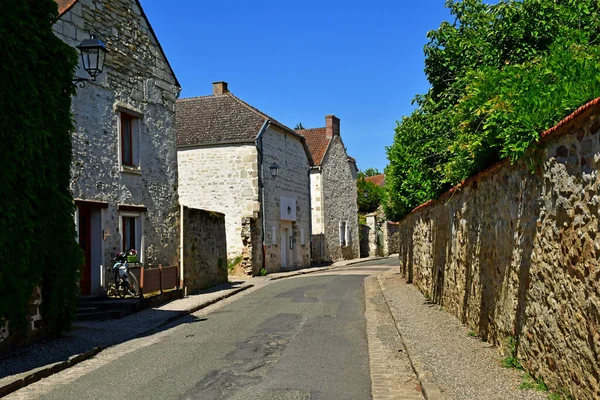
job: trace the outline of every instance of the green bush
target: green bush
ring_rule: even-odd
[[[36,286],[42,287],[42,314],[45,329],[56,334],[68,326],[72,319],[78,295],[78,269],[82,262],[82,253],[75,240],[74,207],[69,188],[70,179],[72,118],[70,108],[74,87],[71,81],[77,61],[77,53],[52,34],[52,25],[57,17],[57,4],[52,0],[16,0],[4,3],[0,16],[0,77],[0,142],[2,146],[0,161],[0,186],[4,192],[0,199],[0,263],[0,325],[9,319],[11,333],[27,332],[28,303]]]
[[[551,127],[578,107],[600,95],[600,40],[600,3],[593,0],[569,0],[557,2],[553,0],[502,0],[496,4],[485,4],[480,0],[449,1],[445,2],[456,21],[451,24],[445,21],[438,29],[428,33],[429,42],[425,47],[425,71],[431,87],[427,94],[415,96],[416,110],[397,124],[393,144],[387,148],[389,164],[386,170],[386,213],[390,219],[397,220],[417,206],[438,196],[448,189],[505,157],[513,162],[521,157],[530,146],[537,141],[541,132]]]

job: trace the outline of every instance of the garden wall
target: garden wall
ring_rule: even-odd
[[[227,282],[228,278],[227,265],[227,249],[225,219],[224,214],[185,207],[182,207],[183,229],[183,270],[184,284],[190,292]]]
[[[400,222],[400,269],[404,275],[431,299],[459,318],[482,338],[503,347],[509,337],[516,337],[518,357],[529,372],[544,379],[552,389],[565,389],[578,399],[600,398],[600,274],[599,195],[600,139],[600,99],[596,99],[576,111],[556,126],[543,134],[538,144],[513,166],[505,161],[464,182],[435,201],[423,204]]]

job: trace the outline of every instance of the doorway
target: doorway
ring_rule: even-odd
[[[281,269],[285,269],[293,267],[293,251],[294,251],[292,222],[287,221],[281,221],[280,228]]]
[[[80,205],[78,215],[78,235],[79,243],[84,255],[84,262],[81,266],[81,270],[80,291],[81,295],[91,295],[91,216],[91,211],[90,207]]]

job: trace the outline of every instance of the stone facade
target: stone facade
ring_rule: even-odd
[[[269,272],[276,272],[282,269],[292,269],[310,266],[310,234],[311,214],[309,188],[309,177],[310,159],[300,138],[273,126],[269,126],[262,136],[264,184],[265,242],[265,269]],[[282,220],[282,208],[286,207],[282,202],[282,197],[295,200],[295,220]],[[278,176],[274,178],[270,175],[268,167],[274,162],[279,166]],[[286,248],[282,249],[283,241]]]
[[[458,317],[481,337],[497,345],[504,345],[509,337],[516,337],[518,358],[532,375],[543,378],[550,388],[566,390],[576,399],[600,399],[600,269],[597,262],[600,255],[599,214],[600,162],[600,102],[596,99],[543,135],[536,149],[530,150],[523,160],[512,165],[502,162],[466,182],[437,201],[429,203],[415,210],[400,222],[400,270],[421,290]]]
[[[327,252],[328,260],[350,259],[359,258],[358,214],[356,181],[353,176],[344,145],[339,135],[333,135],[331,142],[322,162],[322,175],[323,185],[322,190],[324,214],[323,221]],[[340,230],[344,223],[346,227],[346,232],[342,234]],[[345,238],[343,245],[340,238],[343,234]]]
[[[225,214],[183,207],[182,217],[183,231],[183,271],[184,283],[189,293],[212,286],[227,282],[228,278],[225,221]]]
[[[178,260],[179,212],[177,189],[177,161],[174,108],[180,87],[138,2],[133,0],[80,0],[62,14],[53,27],[55,34],[69,45],[75,46],[94,33],[109,48],[103,73],[83,88],[78,88],[72,102],[75,125],[73,137],[73,157],[71,189],[77,204],[76,221],[81,244],[82,235],[90,235],[84,239],[90,244],[88,256],[90,267],[90,294],[101,293],[111,280],[112,257],[123,248],[124,216],[132,219],[130,231],[133,245],[141,252],[141,260],[147,267],[176,264]],[[131,130],[131,160],[126,163],[122,133],[124,129]],[[87,77],[81,66],[76,73],[81,77]]]
[[[238,144],[195,147],[178,149],[179,186],[180,203],[190,207],[215,211],[225,214],[227,237],[227,252],[230,259],[242,254],[245,248],[242,235],[242,223],[244,218],[257,218],[260,210],[258,175],[258,159],[256,145],[252,144]]]

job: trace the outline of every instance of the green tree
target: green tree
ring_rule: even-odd
[[[504,157],[515,160],[521,157],[542,131],[550,127],[584,103],[600,95],[598,82],[599,72],[600,3],[595,0],[502,0],[496,4],[486,4],[479,0],[446,1],[455,22],[443,22],[438,29],[428,33],[429,42],[425,47],[425,72],[432,87],[426,94],[415,96],[416,110],[397,123],[393,144],[387,148],[389,163],[385,170],[388,198],[385,204],[386,212],[397,219],[418,205],[437,196],[449,188]]]
[[[28,305],[35,287],[42,287],[42,306],[43,326],[47,331],[56,333],[68,326],[72,318],[77,298],[78,269],[82,261],[82,253],[75,241],[74,212],[73,200],[69,190],[70,176],[72,119],[70,108],[74,86],[71,81],[77,61],[77,53],[53,34],[52,25],[58,16],[57,5],[53,0],[15,0],[4,3],[0,16],[0,77],[0,141],[2,145],[0,184],[4,194],[0,198],[0,261],[0,325],[9,320],[11,333],[27,332]]]
[[[357,201],[359,213],[368,213],[376,211],[383,199],[384,192],[384,188],[377,185],[372,182],[366,180],[364,175],[357,178]]]
[[[368,168],[363,171],[359,171],[358,176],[366,177],[370,177],[375,176],[381,174],[377,168]]]

